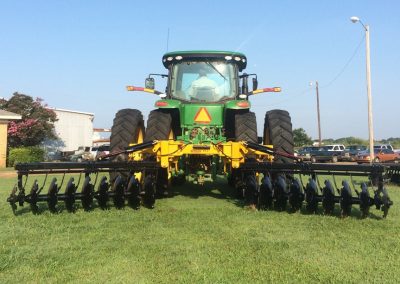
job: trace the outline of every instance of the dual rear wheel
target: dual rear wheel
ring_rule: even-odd
[[[289,113],[283,110],[271,110],[266,113],[264,120],[263,138],[262,141],[264,145],[273,145],[274,149],[277,153],[288,154],[293,155],[294,151],[294,145],[291,119]],[[236,188],[239,197],[244,197],[249,204],[257,204],[260,209],[268,205],[264,203],[263,192],[259,192],[265,187],[260,187],[258,183],[254,172],[239,172],[241,171],[234,168],[228,180],[229,184]],[[235,115],[235,141],[248,141],[256,143],[258,142],[256,117],[253,112],[249,112],[245,113],[239,113]],[[274,158],[275,162],[280,163],[290,163],[293,161],[286,157],[277,154]],[[271,177],[274,181],[277,177]]]
[[[146,133],[144,127],[143,116],[139,110],[131,109],[124,109],[117,112],[113,124],[110,145],[110,149],[112,153],[125,150],[131,144],[136,144],[149,141],[175,139],[177,131],[174,127],[172,115],[169,113],[159,109],[151,111],[148,119]],[[281,110],[271,110],[266,113],[264,121],[263,140],[263,144],[268,145],[273,145],[276,152],[281,153],[293,154],[293,137],[291,120],[288,112]],[[256,115],[252,112],[234,114],[234,137],[236,141],[246,141],[257,143],[258,141]],[[151,173],[144,177],[145,183],[145,200],[151,208],[154,204],[156,194],[161,197],[167,195],[168,183],[168,169],[159,169],[155,173]],[[230,184],[235,185],[238,181],[242,180],[242,184],[246,184],[248,192],[244,194],[249,202],[254,202],[257,198],[257,194],[259,187],[255,180],[255,173],[249,173],[243,174],[235,169],[229,179]],[[124,173],[112,173],[110,176],[113,183],[120,174],[126,181],[129,177]],[[290,159],[277,155],[274,160],[279,163],[290,163]],[[124,161],[128,160],[127,154],[120,154],[113,159],[116,161]]]
[[[124,151],[130,145],[156,140],[161,140],[174,139],[175,137],[172,127],[172,119],[171,114],[158,110],[151,111],[147,122],[147,128],[145,133],[143,115],[139,110],[133,109],[124,109],[117,112],[113,122],[112,133],[110,139],[110,149],[111,153],[120,152]],[[144,202],[148,207],[154,207],[155,196],[162,197],[167,194],[168,184],[168,169],[161,168],[153,172],[146,172],[143,178]],[[128,174],[123,172],[110,173],[110,178],[112,183],[116,182],[118,176],[122,177],[127,184],[129,178]],[[114,161],[128,161],[128,155],[124,153],[115,156]],[[148,160],[153,159],[153,157],[143,157]]]

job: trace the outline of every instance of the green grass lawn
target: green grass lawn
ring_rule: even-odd
[[[137,211],[128,208],[118,210],[113,207],[104,211],[98,208],[86,213],[81,208],[72,214],[64,211],[56,215],[46,211],[39,215],[32,215],[27,208],[19,208],[20,215],[14,216],[9,206],[5,201],[16,178],[1,178],[0,183],[0,283],[98,282],[185,283],[208,283],[321,282],[325,283],[338,282],[400,282],[400,187],[389,186],[389,192],[394,203],[387,219],[381,219],[382,212],[371,209],[372,217],[361,220],[356,206],[352,217],[344,219],[338,218],[339,208],[335,216],[309,215],[304,212],[291,214],[287,212],[263,211],[254,211],[243,208],[242,204],[233,198],[231,189],[223,183],[204,187],[193,185],[176,187],[176,197],[158,200],[154,210],[143,208]]]

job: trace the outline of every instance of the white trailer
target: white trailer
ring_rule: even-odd
[[[93,126],[94,114],[92,113],[82,112],[62,109],[54,108],[50,108],[55,112],[57,116],[58,121],[54,122],[55,127],[55,131],[58,136],[64,143],[64,147],[63,147],[58,150],[65,151],[72,151],[77,150],[80,146],[88,147],[92,146],[93,140]]]

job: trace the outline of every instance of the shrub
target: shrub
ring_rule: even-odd
[[[32,147],[27,147],[11,148],[9,152],[8,161],[8,166],[15,166],[15,164],[20,163],[40,162],[44,160],[44,157],[45,151],[41,148],[37,146],[30,146]]]

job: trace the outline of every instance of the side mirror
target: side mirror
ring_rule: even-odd
[[[257,78],[254,78],[253,76],[252,81],[253,87],[253,91],[256,90],[257,90],[258,86],[258,82]]]
[[[154,78],[150,77],[148,77],[147,79],[146,77],[145,84],[145,88],[154,90],[155,88],[155,82]]]

